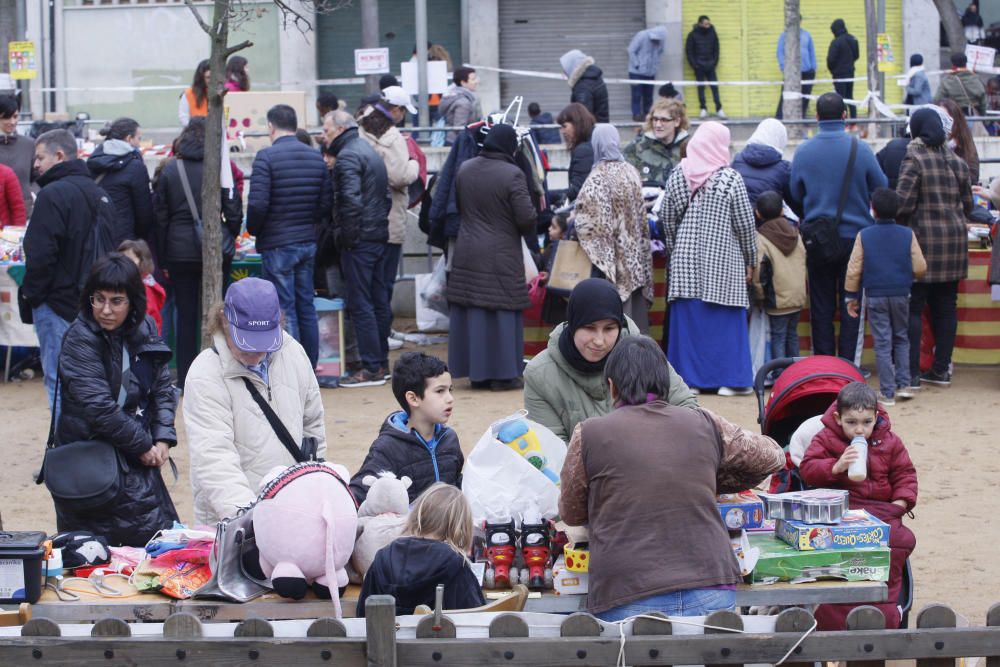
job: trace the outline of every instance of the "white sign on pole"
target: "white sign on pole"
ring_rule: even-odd
[[[972,45],[967,45],[965,51],[968,62],[967,66],[970,70],[975,71],[993,67],[996,53],[995,48]]]
[[[390,72],[389,65],[389,50],[386,46],[382,48],[364,49],[357,49],[354,51],[355,61],[355,73],[360,76],[374,74],[382,74]]]
[[[427,64],[428,94],[444,93],[448,86],[447,63],[443,61],[429,61]],[[418,72],[418,65],[416,59],[401,63],[401,84],[405,91],[412,95],[417,95],[419,91]]]

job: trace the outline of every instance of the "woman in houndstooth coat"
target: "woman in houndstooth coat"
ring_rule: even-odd
[[[670,254],[669,271],[670,333],[667,358],[690,385],[701,389],[718,388],[720,395],[748,394],[752,375],[747,326],[748,291],[747,284],[757,260],[754,216],[742,177],[729,166],[729,130],[718,122],[708,122],[699,127],[688,145],[687,156],[671,174],[666,183],[666,192],[659,213],[665,232],[667,249]]]

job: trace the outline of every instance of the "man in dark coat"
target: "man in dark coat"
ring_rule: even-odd
[[[83,266],[95,219],[95,201],[108,196],[92,180],[86,163],[77,157],[76,140],[69,131],[61,129],[47,132],[36,138],[34,167],[38,174],[37,181],[41,187],[23,243],[26,260],[26,270],[19,297],[29,306],[38,338],[49,403],[54,406],[56,375],[62,338],[77,314],[79,303],[80,277],[89,273],[89,266]],[[28,313],[22,309],[22,320]]]
[[[316,250],[316,225],[325,220],[332,207],[332,194],[328,172],[320,153],[296,139],[297,120],[295,111],[289,105],[279,104],[269,110],[266,116],[273,145],[258,152],[253,165],[247,208],[247,230],[256,236],[256,247],[262,258],[262,276],[275,285],[289,333],[301,343],[313,365],[318,362],[319,344],[318,319],[314,304],[314,270]]]
[[[687,37],[686,44],[686,53],[687,59],[695,74],[697,82],[706,81],[713,82],[717,81],[716,68],[718,64],[720,53],[720,49],[718,36],[708,16],[702,15]],[[727,117],[723,110],[717,85],[710,85],[716,110],[716,115],[723,119]],[[708,115],[705,97],[705,86],[698,85],[698,95],[702,119]]]
[[[574,49],[560,56],[560,64],[568,79],[568,83],[572,90],[570,102],[577,102],[585,106],[594,116],[598,122],[609,123],[609,111],[608,92],[603,77],[603,71],[594,64],[595,60],[579,50]]]
[[[837,18],[831,25],[831,30],[835,37],[830,43],[827,56],[827,66],[834,79],[852,78],[855,74],[855,62],[859,57],[859,47],[856,38],[848,32],[844,20]],[[854,81],[834,82],[835,92],[845,99],[853,99]],[[854,119],[857,114],[856,105],[848,105],[850,117]]]
[[[336,157],[333,173],[333,189],[335,200],[333,222],[341,269],[346,283],[348,307],[354,324],[363,368],[340,380],[340,386],[347,387],[384,385],[388,371],[388,345],[392,316],[384,279],[388,237],[388,218],[391,205],[386,168],[382,159],[366,141],[360,138],[354,117],[343,111],[336,111],[324,118],[324,127],[329,144],[329,152]]]

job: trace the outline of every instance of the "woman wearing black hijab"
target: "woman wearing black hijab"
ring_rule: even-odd
[[[522,388],[523,328],[522,310],[530,306],[520,238],[533,232],[536,224],[536,211],[531,201],[525,176],[514,160],[519,138],[511,125],[498,124],[491,129],[478,156],[463,163],[456,177],[456,197],[461,223],[452,256],[447,291],[450,311],[449,366],[453,377],[469,377],[474,388],[488,388],[499,391]]]
[[[911,287],[909,336],[910,350],[911,387],[919,388],[921,382],[947,386],[951,381],[950,367],[957,329],[957,303],[958,283],[968,274],[968,248],[966,218],[972,207],[971,185],[969,167],[945,144],[946,136],[939,114],[932,109],[920,109],[911,116],[910,127],[912,138],[902,164],[896,189],[901,201],[896,221],[913,229],[927,263],[927,273]],[[922,325],[921,318],[925,305],[929,306],[931,323],[935,338],[934,364],[931,370],[921,375],[919,362]]]
[[[613,407],[603,374],[606,358],[622,338],[639,335],[638,326],[624,315],[622,303],[615,285],[603,279],[591,278],[581,282],[572,291],[567,309],[567,321],[559,325],[551,332],[547,349],[532,359],[525,369],[524,403],[530,419],[544,425],[567,442],[577,425],[585,419],[608,414]],[[670,380],[669,403],[679,406],[697,407],[696,396],[668,363]]]

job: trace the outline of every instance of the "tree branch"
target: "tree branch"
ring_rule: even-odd
[[[240,51],[253,46],[253,42],[247,40],[239,44],[229,47],[225,51],[225,58],[227,59],[234,54]]]
[[[184,0],[184,3],[191,11],[202,30],[207,34],[211,36],[212,34],[212,27],[201,17],[193,0]]]

